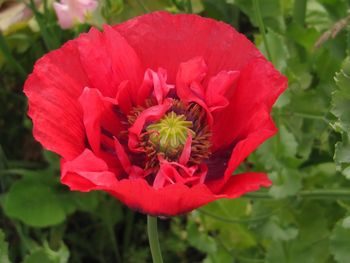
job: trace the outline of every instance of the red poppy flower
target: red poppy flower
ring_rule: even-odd
[[[154,215],[174,215],[189,211],[219,198],[236,198],[247,192],[257,190],[261,186],[268,187],[271,183],[265,174],[252,172],[232,175],[236,168],[254,149],[277,131],[270,116],[271,106],[286,87],[287,81],[244,35],[240,34],[227,24],[193,15],[174,15],[164,12],[157,12],[135,18],[114,27],[105,26],[103,32],[93,29],[41,58],[36,64],[33,72],[26,82],[24,90],[29,100],[29,115],[33,121],[35,138],[46,148],[61,155],[61,181],[73,190],[83,191],[102,190],[111,194],[132,208]]]

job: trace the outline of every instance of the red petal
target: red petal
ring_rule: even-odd
[[[232,176],[223,190],[218,195],[214,195],[204,184],[199,184],[192,187],[191,188],[183,184],[170,184],[160,189],[156,189],[148,184],[144,179],[135,179],[133,180],[125,179],[118,181],[113,173],[108,171],[106,163],[102,160],[98,158],[89,150],[85,150],[81,155],[72,161],[62,163],[62,183],[66,184],[73,190],[83,191],[98,190],[103,190],[108,192],[116,197],[130,207],[146,214],[172,216],[187,212],[220,198],[233,198],[238,197],[247,192],[258,190],[260,186],[268,187],[271,183],[264,174],[252,173],[243,174]],[[163,175],[168,177],[168,174]]]
[[[101,116],[103,112],[104,108],[103,102],[100,93],[95,89],[90,89],[86,87],[83,92],[79,99],[81,105],[83,110],[83,120],[86,132],[87,138],[92,149],[98,155],[100,151],[101,137]]]
[[[216,199],[216,195],[215,197],[203,183],[190,188],[182,184],[171,184],[159,189],[155,189],[142,179],[136,179],[134,180],[121,180],[114,189],[106,190],[109,192],[128,206],[141,212],[153,215],[157,215],[172,216],[188,212]]]
[[[86,149],[82,154],[72,161],[63,161],[62,166],[62,174],[61,179],[62,183],[68,185],[71,190],[85,191],[96,190],[103,190],[109,192],[130,207],[138,210],[142,212],[154,215],[175,215],[187,212],[216,199],[216,198],[203,183],[190,188],[181,184],[173,184],[157,190],[152,187],[143,179],[125,179],[118,181],[113,173],[108,171],[108,167],[104,161],[96,157],[90,150]]]
[[[78,43],[81,59],[84,69],[88,76],[91,84],[91,88],[98,88],[104,96],[115,97],[117,92],[118,87],[122,81],[129,80],[131,85],[131,91],[130,93],[135,103],[136,99],[137,90],[142,80],[143,69],[137,55],[124,38],[116,31],[109,26],[105,26],[103,34],[96,29],[92,28],[89,33],[83,34],[76,40]]]
[[[128,173],[130,172],[131,166],[132,166],[128,156],[125,152],[122,146],[116,137],[115,139],[114,137],[115,148],[117,156],[125,172]]]
[[[145,105],[145,103],[146,99],[150,96],[153,88],[154,82],[153,84],[152,74],[150,74],[151,69],[147,69],[144,75],[144,78],[142,83],[138,91],[137,100],[137,105]]]
[[[130,92],[130,84],[128,80],[127,80],[120,82],[116,96],[116,103],[120,108],[122,112],[126,115],[129,114],[129,113],[132,108],[132,102]]]
[[[229,99],[231,98],[233,90],[233,86],[237,79],[239,75],[239,71],[221,71],[220,73],[210,79],[205,94],[205,100],[211,112],[220,109],[225,108],[229,103]],[[231,97],[229,93],[229,92],[231,90]]]
[[[174,83],[179,64],[198,56],[203,57],[208,66],[208,76],[213,76],[223,70],[239,70],[253,58],[262,56],[255,46],[243,35],[239,33],[229,25],[211,19],[205,18],[195,15],[181,14],[175,15],[165,12],[155,12],[134,18],[114,27],[126,38],[128,42],[135,50],[143,64],[147,68],[156,69],[160,67],[164,68],[168,73],[169,82]]]
[[[167,74],[165,70],[161,68],[159,68],[157,73],[153,71],[151,71],[153,83],[155,97],[156,97],[158,104],[162,104],[164,102],[163,101],[169,92],[171,88],[173,88],[175,87],[171,85],[167,85],[166,81],[167,79]]]
[[[257,59],[242,70],[236,87],[229,105],[224,110],[213,113],[214,119],[212,142],[214,152],[220,148],[225,148],[234,145],[234,147],[223,178],[218,177],[218,180],[214,180],[207,182],[210,188],[214,192],[218,192],[223,187],[234,171],[243,160],[262,143],[277,132],[277,130],[270,116],[270,112],[273,104],[278,97],[287,87],[287,79],[276,70],[274,68],[272,64],[263,59]]]
[[[139,151],[137,146],[139,141],[139,137],[141,132],[144,127],[145,123],[149,121],[155,121],[160,119],[172,105],[172,100],[170,99],[166,99],[163,104],[150,107],[143,111],[138,117],[135,122],[129,129],[129,140],[128,145],[131,150],[135,151]]]
[[[29,102],[29,110],[28,114],[31,118],[33,122],[33,133],[35,138],[46,148],[57,153],[66,159],[71,160],[81,153],[85,147],[84,138],[84,129],[82,119],[82,112],[77,100],[85,86],[89,85],[81,66],[79,54],[74,41],[69,41],[61,48],[55,51],[49,53],[36,62],[32,75],[31,73],[24,86],[24,91],[28,98]]]
[[[164,187],[166,183],[167,179],[167,173],[168,175],[169,171],[164,171],[165,169],[165,165],[161,165],[161,167],[159,169],[153,182],[153,186],[155,189],[159,189]],[[169,165],[171,169],[176,169]]]
[[[222,198],[235,198],[240,196],[247,192],[258,190],[261,186],[268,187],[271,183],[266,176],[267,175],[256,173],[248,173],[246,174],[240,174],[232,177],[225,188],[218,195],[214,195],[204,184],[198,184],[190,188],[182,184],[171,184],[159,189],[155,189],[148,185],[146,181],[140,179],[134,180],[121,180],[118,184],[117,188],[109,190],[110,193],[115,196],[130,207],[145,213],[153,215],[159,215],[172,216],[188,212],[217,199]]]
[[[62,161],[62,174],[61,179],[62,183],[68,185],[71,190],[76,190],[84,192],[94,190],[103,190],[109,192],[130,207],[145,213],[156,215],[175,215],[187,212],[202,205],[214,200],[216,198],[203,183],[190,188],[184,185],[179,184],[169,185],[161,189],[156,190],[143,179],[125,179],[118,181],[113,173],[108,171],[108,167],[104,161],[96,157],[91,151],[86,149],[82,154],[72,161]]]
[[[188,136],[182,152],[179,158],[179,163],[183,165],[186,165],[189,160],[191,152],[192,136],[192,134],[190,133],[188,133]]]
[[[242,161],[263,142],[272,136],[278,131],[274,124],[272,119],[269,114],[266,109],[266,111],[258,111],[250,121],[249,127],[251,130],[249,134],[245,137],[240,140],[235,146],[233,150],[229,161],[227,170],[225,172],[225,176],[230,176]]]
[[[71,190],[76,190],[85,192],[93,190],[109,188],[110,187],[117,182],[116,177],[114,173],[108,171],[107,164],[101,159],[95,156],[90,150],[86,149],[84,152],[75,159],[71,161],[63,161],[61,164],[61,182],[69,186]]]
[[[267,175],[263,173],[259,173],[249,172],[251,173],[236,174],[238,175],[231,176],[227,183],[226,183],[224,188],[220,191],[220,194],[226,195],[226,197],[231,198],[236,198],[248,192],[260,190],[260,187],[267,187],[271,186],[272,182],[268,179]]]
[[[199,99],[204,100],[204,92],[203,88],[199,85],[205,77],[207,70],[207,66],[202,57],[198,57],[185,62],[180,64],[178,72],[176,78],[176,92],[178,96],[182,101],[187,102],[197,101],[199,97]]]
[[[95,154],[99,155],[100,151],[101,141],[102,140],[101,135],[102,129],[110,134],[117,136],[121,129],[122,125],[117,116],[112,110],[113,104],[109,100],[104,98],[100,92],[96,89],[91,89],[86,87],[83,92],[79,99],[81,105],[83,110],[83,120],[86,132],[87,137],[90,145]],[[107,135],[102,135],[105,137]],[[114,149],[114,143],[113,146]]]
[[[62,167],[62,174],[61,181],[73,190],[83,191],[98,190],[103,190],[109,192],[130,207],[142,212],[154,215],[162,215],[171,216],[187,212],[220,198],[233,198],[238,197],[247,192],[257,190],[262,186],[268,187],[271,183],[265,174],[253,173],[241,174],[231,177],[227,184],[219,194],[215,195],[203,184],[198,184],[190,188],[183,184],[169,184],[162,188],[156,189],[148,184],[144,179],[125,179],[118,181],[113,173],[108,171],[108,167],[104,161],[96,157],[91,151],[86,149],[82,154],[72,161],[63,162]],[[167,177],[170,175],[167,171],[163,176]]]
[[[182,179],[178,172],[177,171],[172,165],[165,161],[160,163],[160,167],[158,173],[157,173],[153,183],[153,187],[156,189],[159,189],[164,187],[167,183],[168,180],[168,184],[175,184],[176,182],[176,178],[181,180]]]
[[[174,87],[173,85],[169,85],[166,83],[167,79],[167,73],[164,69],[160,68],[159,68],[157,72],[154,71],[150,69],[147,69],[145,73],[143,82],[139,90],[138,89],[137,104],[139,105],[143,105],[145,104],[145,100],[151,95],[152,90],[154,90],[154,95],[158,103],[158,104],[162,104],[165,98],[171,89],[175,88]]]
[[[213,151],[221,147],[226,147],[245,139],[252,133],[262,133],[267,129],[271,132],[267,132],[264,138],[260,134],[259,144],[276,132],[274,127],[270,120],[269,114],[273,104],[281,93],[287,88],[287,79],[276,70],[272,64],[263,59],[257,59],[241,71],[237,86],[233,92],[232,98],[228,107],[221,111],[213,113],[214,119],[212,142],[213,144]],[[257,143],[254,148],[248,149],[251,153],[258,145]]]
[[[202,57],[198,57],[185,62],[180,64],[178,72],[176,78],[176,92],[181,101],[188,103],[189,102],[194,102],[201,106],[207,113],[207,120],[210,127],[211,127],[213,122],[213,118],[211,113],[205,101],[205,92],[204,88],[201,83],[205,76],[207,71],[207,67]]]

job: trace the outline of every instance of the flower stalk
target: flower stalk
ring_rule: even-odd
[[[259,28],[260,32],[262,35],[263,40],[267,55],[268,59],[272,62],[272,58],[271,53],[269,48],[267,39],[266,34],[265,28],[261,13],[260,9],[259,0],[253,0],[253,4],[254,10]]]
[[[28,4],[28,6],[32,11],[37,22],[39,26],[43,40],[47,49],[50,51],[58,48],[60,45],[59,41],[55,35],[56,34],[50,34],[49,30],[46,24],[45,23],[43,14],[41,14],[38,10],[34,1],[35,0],[30,0]],[[45,5],[44,8],[46,10]]]
[[[293,14],[293,18],[294,22],[303,26],[305,21],[306,9],[307,1],[305,0],[295,0],[294,5]]]
[[[17,70],[23,80],[24,79],[27,77],[27,74],[25,70],[17,61],[13,56],[8,46],[4,37],[0,31],[0,51],[12,67]]]
[[[160,248],[158,235],[157,224],[157,217],[155,217],[148,215],[147,218],[147,226],[149,242],[152,256],[153,262],[154,263],[163,263],[163,261]]]
[[[188,13],[193,13],[192,3],[191,0],[187,0],[186,3],[187,14]]]
[[[315,189],[311,190],[307,190],[301,191],[297,194],[298,197],[310,199],[323,200],[350,200],[350,190],[346,189]],[[244,197],[255,199],[272,199],[274,198],[267,193],[256,192],[254,193],[249,193],[244,195]]]

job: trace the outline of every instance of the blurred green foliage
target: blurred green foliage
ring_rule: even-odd
[[[43,1],[43,6],[30,5],[35,15],[26,22],[18,23],[1,32],[2,46],[0,57],[0,262],[46,263],[85,262],[150,262],[150,254],[147,241],[145,216],[129,210],[114,199],[100,192],[84,193],[71,192],[59,183],[59,161],[56,155],[42,150],[31,136],[31,124],[26,115],[26,101],[22,92],[23,78],[32,68],[35,61],[45,53],[88,29],[90,24],[99,27],[104,23],[117,23],[138,15],[155,10],[166,10],[174,13],[191,12],[229,23],[253,41],[267,55],[267,44],[273,64],[289,78],[289,88],[278,101],[273,110],[273,117],[279,129],[279,134],[267,141],[242,164],[241,170],[267,171],[275,184],[268,190],[249,194],[242,198],[218,201],[185,215],[159,221],[160,240],[165,262],[246,263],[335,263],[350,263],[350,69],[349,2],[345,0],[184,0],[101,0],[98,9],[85,24],[78,25],[70,30],[61,30],[51,6],[52,1]],[[259,9],[266,35],[262,34],[256,9]],[[1,0],[0,17],[6,11],[7,3]]]

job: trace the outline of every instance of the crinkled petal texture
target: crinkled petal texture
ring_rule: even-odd
[[[25,84],[24,91],[29,101],[29,115],[33,122],[33,136],[46,148],[61,155],[61,181],[72,189],[80,191],[103,190],[119,199],[131,208],[153,215],[175,215],[187,212],[219,198],[236,198],[247,192],[270,186],[271,182],[264,173],[251,172],[233,175],[234,171],[243,160],[263,142],[277,132],[270,115],[272,105],[287,86],[287,80],[269,63],[249,40],[226,24],[194,15],[174,15],[164,12],[156,12],[135,18],[114,27],[105,26],[103,32],[93,29],[46,55],[38,61]],[[158,122],[179,103],[190,109],[198,107],[205,117],[203,122],[209,131],[210,153],[198,153],[198,149],[193,146],[199,140],[196,133],[186,133],[187,138],[176,160],[170,159],[163,153],[152,159],[153,165],[143,165],[150,158],[144,146],[151,131],[147,130],[147,125]],[[194,162],[193,155],[204,156],[201,162]]]

